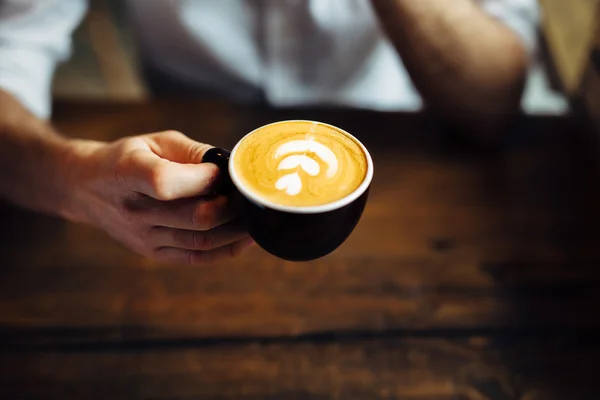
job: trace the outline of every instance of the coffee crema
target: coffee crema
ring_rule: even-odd
[[[310,121],[286,121],[262,127],[243,139],[239,145],[234,156],[233,167],[243,186],[260,198],[279,205],[290,206],[313,206],[324,205],[342,199],[357,189],[366,177],[368,165],[367,158],[360,145],[351,137],[332,126]]]

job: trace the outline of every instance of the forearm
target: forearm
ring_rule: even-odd
[[[524,83],[528,61],[525,49],[516,35],[501,23],[488,16],[473,0],[372,0],[382,25],[399,53],[416,87],[421,94],[427,106],[463,128],[487,128],[499,126],[518,111]]]
[[[71,182],[71,177],[76,169],[72,164],[78,147],[75,143],[57,134],[49,124],[37,118],[22,106],[13,96],[0,90],[0,198],[35,211],[64,216],[68,213],[69,194]]]
[[[59,136],[48,124],[29,113],[15,98],[0,90],[0,198],[37,211],[54,214],[97,227],[139,254],[167,262],[198,264],[235,256],[254,243],[243,228],[236,221],[227,196],[214,196],[214,186],[219,174],[217,166],[202,162],[205,153],[211,146],[197,142],[178,132],[168,131],[125,138],[109,143],[71,139]]]

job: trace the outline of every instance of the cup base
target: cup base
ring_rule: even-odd
[[[362,215],[367,201],[369,190],[367,189],[360,197],[353,202],[339,209],[315,214],[297,214],[270,209],[256,204],[242,196],[237,200],[242,202],[242,216],[251,236],[259,246],[274,256],[288,261],[299,262],[305,262],[317,259],[327,255],[334,251],[345,241],[355,228]]]

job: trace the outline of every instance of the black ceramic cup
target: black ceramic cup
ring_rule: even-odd
[[[258,245],[268,252],[280,258],[291,261],[309,261],[325,256],[339,247],[353,231],[361,216],[365,207],[373,174],[373,162],[367,150],[354,136],[334,126],[335,129],[344,133],[353,139],[359,144],[367,159],[367,172],[364,180],[355,191],[341,199],[324,205],[314,206],[290,206],[275,204],[259,197],[247,189],[240,181],[234,169],[234,160],[240,143],[248,136],[252,135],[256,130],[245,136],[231,152],[220,148],[214,148],[207,151],[201,162],[212,162],[221,169],[226,180],[224,187],[249,233]],[[278,123],[293,122],[307,122],[305,121],[283,121]]]

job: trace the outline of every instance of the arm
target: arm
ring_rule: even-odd
[[[196,142],[177,132],[164,132],[127,138],[111,143],[64,138],[45,119],[49,114],[50,82],[55,63],[67,56],[70,33],[83,13],[85,2],[78,0],[48,0],[24,3],[20,0],[4,0],[0,9],[0,197],[18,205],[98,227],[133,250],[146,256],[169,262],[198,263],[235,255],[252,243],[242,229],[234,223],[227,198],[213,195],[213,185],[219,170],[211,164],[198,164],[203,154],[210,146]]]
[[[33,210],[40,212],[66,216],[68,211],[66,206],[67,196],[71,182],[71,172],[74,170],[67,159],[70,145],[66,139],[58,135],[48,123],[34,116],[15,98],[0,89],[0,197]]]
[[[194,141],[178,132],[171,131],[128,137],[111,143],[72,139],[61,136],[47,123],[34,116],[12,96],[0,90],[0,197],[18,205],[100,228],[136,252],[161,261],[196,264],[236,255],[253,244],[246,233],[234,220],[228,197],[214,195],[214,184],[218,177],[218,168],[212,164],[200,163],[203,155],[211,146]]]
[[[447,121],[464,130],[483,131],[487,134],[495,133],[518,111],[529,61],[525,47],[517,35],[507,27],[490,16],[473,0],[371,0],[384,29],[395,46],[425,103]]]

